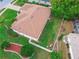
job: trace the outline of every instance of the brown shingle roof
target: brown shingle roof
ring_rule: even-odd
[[[36,41],[39,39],[40,35],[41,34],[48,19],[50,15],[50,9],[46,7],[41,6],[32,4],[25,4],[21,9],[21,13],[18,15],[16,19],[18,20],[16,21],[12,24],[12,29],[17,31],[23,34],[27,35],[36,39]]]

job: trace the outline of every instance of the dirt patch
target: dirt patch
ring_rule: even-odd
[[[74,27],[73,28],[73,24],[72,21],[64,21],[63,28],[64,26],[64,33],[67,34],[72,32]]]
[[[62,53],[62,59],[69,59],[68,52],[69,52],[67,47],[65,43],[63,41],[59,41],[58,43],[59,47],[59,49]]]

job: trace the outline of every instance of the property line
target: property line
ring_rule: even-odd
[[[59,35],[61,31],[61,27],[63,24],[64,19],[62,19],[61,25],[57,36],[54,44],[52,50],[53,50],[58,40]]]

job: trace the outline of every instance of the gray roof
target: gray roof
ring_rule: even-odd
[[[68,39],[69,47],[71,55],[71,58],[74,59],[79,59],[79,34],[72,34],[72,33],[68,35]]]

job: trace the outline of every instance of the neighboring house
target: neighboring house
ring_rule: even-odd
[[[16,32],[19,34],[24,36],[28,38],[33,40],[38,41],[39,38],[46,24],[46,22],[47,22],[51,12],[50,13],[50,9],[47,7],[42,6],[33,4],[26,4],[21,8],[20,13],[16,18],[16,21],[13,23],[11,28]]]
[[[75,33],[79,33],[79,20],[74,20],[73,23],[74,27],[74,31]]]
[[[12,1],[13,0],[0,0],[0,10],[1,10],[9,5]]]
[[[79,34],[71,33],[70,34],[64,37],[65,41],[69,46],[68,49],[69,47],[69,52],[70,58],[68,59],[79,59]]]
[[[51,5],[50,2],[50,0],[28,0],[28,2],[36,2],[42,4]]]

